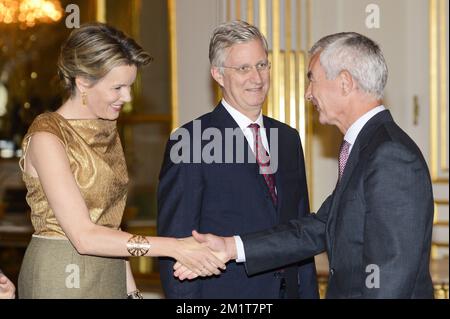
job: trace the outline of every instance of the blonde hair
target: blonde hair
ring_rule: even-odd
[[[133,65],[140,67],[148,64],[152,59],[150,55],[146,52],[131,38],[127,36],[122,32],[110,26],[100,23],[90,23],[73,30],[62,46],[58,62],[58,72],[61,79],[66,90],[73,96],[76,91],[75,77],[82,77],[88,80],[93,85],[96,83],[115,67],[125,65]]]

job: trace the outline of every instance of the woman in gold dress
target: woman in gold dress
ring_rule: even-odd
[[[122,298],[139,297],[126,256],[164,256],[171,257],[190,267],[201,276],[215,273],[216,266],[226,266],[204,246],[195,242],[192,238],[180,240],[172,238],[136,236],[119,229],[126,201],[128,180],[127,169],[121,144],[116,127],[116,121],[123,105],[131,100],[130,91],[139,67],[148,64],[151,58],[136,42],[119,31],[107,25],[97,23],[84,25],[73,31],[62,47],[57,67],[70,96],[56,112],[43,113],[35,119],[23,141],[23,156],[20,163],[27,189],[27,201],[31,208],[31,220],[35,231],[24,258],[19,277],[18,292],[20,298]]]

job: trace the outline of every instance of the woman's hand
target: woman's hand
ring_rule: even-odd
[[[15,287],[13,283],[3,274],[0,271],[0,299],[15,299]]]
[[[178,239],[176,247],[173,256],[176,260],[198,276],[207,276],[218,275],[222,272],[218,269],[226,269],[225,263],[221,259],[216,256],[214,252],[209,249],[206,243],[199,243],[192,237],[186,237],[188,238]]]
[[[205,244],[211,249],[215,256],[225,263],[231,259],[235,259],[236,251],[233,237],[227,238],[220,237],[210,234],[200,234],[194,230],[192,233],[195,240],[199,243]],[[190,280],[197,278],[200,275],[185,265],[179,260],[174,266],[174,276],[181,280],[189,279]]]

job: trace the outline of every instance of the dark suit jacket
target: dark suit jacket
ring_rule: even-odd
[[[347,163],[342,179],[337,185],[332,195],[328,197],[316,215],[292,221],[288,224],[266,231],[242,236],[246,255],[246,266],[249,274],[253,274],[307,258],[327,250],[330,266],[327,298],[433,298],[433,289],[429,269],[433,214],[433,198],[431,181],[426,163],[419,149],[406,133],[395,124],[388,110],[376,114],[363,128],[356,140]]]
[[[203,233],[212,233],[224,236],[262,230],[297,217],[309,214],[308,196],[301,143],[297,131],[273,119],[264,117],[264,123],[270,143],[269,128],[278,128],[279,165],[276,174],[276,183],[279,203],[276,209],[272,203],[267,186],[255,161],[242,163],[175,163],[169,158],[172,147],[178,147],[178,140],[168,142],[164,162],[161,170],[158,194],[158,235],[163,236],[185,237],[190,236],[193,229]],[[173,260],[160,258],[160,274],[166,298],[279,298],[281,277],[286,277],[288,297],[318,298],[318,293],[315,266],[312,259],[286,267],[283,272],[273,270],[250,277],[246,274],[244,264],[228,263],[226,271],[219,276],[191,281],[179,282],[173,275]],[[226,128],[236,129],[236,135],[243,139],[245,158],[254,157],[237,123],[220,103],[214,111],[201,117],[201,133],[210,128],[218,128],[224,137]],[[184,151],[193,160],[195,156],[195,143],[201,143],[192,136],[196,129],[194,123],[190,122],[174,133],[188,132],[191,137],[190,144]],[[216,154],[223,160],[225,156],[225,142],[221,153]],[[202,141],[202,149],[211,141]],[[233,146],[234,157],[236,161],[236,150]]]

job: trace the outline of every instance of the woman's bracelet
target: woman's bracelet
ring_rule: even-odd
[[[139,235],[133,235],[127,242],[126,246],[127,246],[128,253],[132,256],[142,256],[146,255],[149,250],[151,246],[146,237]]]
[[[144,299],[140,291],[138,290],[136,290],[127,294],[127,299]]]

